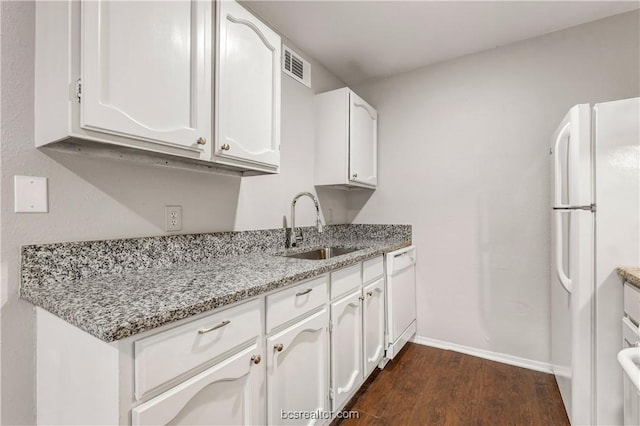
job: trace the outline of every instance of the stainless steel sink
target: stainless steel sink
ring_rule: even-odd
[[[285,255],[285,257],[310,260],[323,260],[333,258],[342,255],[354,252],[363,249],[359,247],[323,247],[316,249],[312,250],[294,254]]]

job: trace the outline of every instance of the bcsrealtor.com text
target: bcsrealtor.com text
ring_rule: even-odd
[[[339,412],[317,410],[315,411],[289,411],[281,410],[281,419],[286,420],[310,420],[321,419],[326,420],[334,418],[341,419],[356,419],[360,418],[360,413],[357,411],[337,411]]]

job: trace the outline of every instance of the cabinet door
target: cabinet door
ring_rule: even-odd
[[[139,425],[237,425],[264,424],[264,364],[256,357],[262,354],[261,348],[257,343],[237,353],[218,364],[132,410],[132,425]]]
[[[361,289],[358,290],[342,299],[332,303],[331,308],[331,386],[333,398],[332,408],[334,411],[341,408],[359,387],[363,381],[362,360],[362,318]]]
[[[326,308],[267,339],[267,367],[268,423],[273,425],[322,423],[322,419],[304,419],[294,414],[303,412],[314,413],[328,411],[328,313]]]
[[[81,2],[81,128],[164,144],[200,153],[205,160],[211,145],[212,123],[211,27],[212,15],[211,2],[195,1],[145,1],[133,2],[98,0]]]
[[[363,341],[364,363],[364,377],[368,376],[375,368],[382,358],[384,350],[384,332],[385,322],[384,299],[384,279],[382,278],[365,287],[363,291],[364,300],[363,323],[363,331],[364,337]]]
[[[377,185],[377,111],[354,93],[350,91],[350,106],[349,155],[349,180],[373,186]]]
[[[217,136],[215,152],[217,157],[234,159],[258,165],[278,166],[280,154],[280,81],[281,41],[278,35],[236,2],[232,1],[223,1],[219,3],[219,26],[218,71],[217,85],[216,126]]]

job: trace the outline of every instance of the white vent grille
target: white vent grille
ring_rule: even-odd
[[[308,87],[311,87],[311,78],[310,80],[311,69],[310,64],[285,45],[283,45],[283,72]]]

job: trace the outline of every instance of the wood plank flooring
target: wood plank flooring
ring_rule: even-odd
[[[475,425],[570,425],[553,375],[533,371],[450,351],[409,343],[401,353],[381,371],[374,372],[345,409],[359,412],[359,419],[336,420],[333,425],[349,426],[356,425]]]

